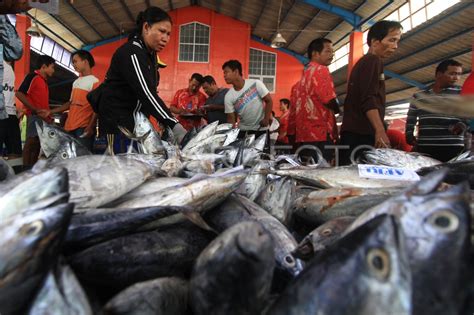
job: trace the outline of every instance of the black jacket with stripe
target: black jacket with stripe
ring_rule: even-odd
[[[102,127],[106,133],[116,133],[116,126],[122,126],[132,131],[134,127],[133,113],[136,111],[142,111],[147,117],[151,115],[155,117],[160,123],[173,128],[177,121],[166,106],[163,100],[158,96],[156,91],[159,77],[156,54],[148,51],[142,40],[138,37],[133,37],[126,43],[117,49],[112,58],[110,66],[107,72],[105,82],[99,104],[99,116]]]

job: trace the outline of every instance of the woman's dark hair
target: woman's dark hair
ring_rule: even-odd
[[[172,20],[168,13],[160,8],[152,6],[143,11],[141,11],[138,15],[136,19],[136,29],[131,33],[129,38],[133,37],[137,35],[141,35],[144,23],[146,22],[150,25],[160,22],[164,21],[168,21],[172,24]]]

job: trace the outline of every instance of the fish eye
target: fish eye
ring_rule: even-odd
[[[286,263],[290,266],[294,266],[296,265],[296,261],[295,260],[291,255],[287,255],[287,257],[286,255],[284,259],[285,263]]]
[[[366,258],[368,266],[371,273],[381,280],[385,280],[389,277],[391,268],[390,263],[390,258],[388,254],[384,249],[375,248],[368,251]]]
[[[48,134],[50,137],[54,137],[56,134],[56,132],[52,130],[48,132]]]
[[[67,153],[65,152],[64,151],[61,155],[62,160],[63,159],[67,159],[68,157]]]
[[[321,233],[321,235],[326,236],[328,236],[332,234],[332,230],[329,228],[324,229]]]
[[[451,212],[447,210],[442,210],[434,213],[428,218],[428,222],[438,231],[445,233],[449,233],[453,232],[457,230],[459,226],[459,218]]]
[[[39,233],[43,228],[44,225],[42,221],[40,220],[38,220],[26,225],[22,226],[19,232],[20,232],[21,235],[35,235]]]

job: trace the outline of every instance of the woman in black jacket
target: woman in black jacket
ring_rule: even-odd
[[[101,127],[108,135],[117,133],[117,126],[125,127],[132,132],[134,128],[133,112],[142,111],[147,117],[152,115],[161,123],[171,128],[179,142],[187,131],[177,122],[163,101],[156,93],[159,77],[157,59],[157,55],[169,42],[172,25],[171,18],[166,12],[157,7],[150,7],[138,15],[136,23],[137,27],[136,31],[129,36],[129,41],[117,49],[113,56],[108,70],[99,105],[99,119],[101,123]]]

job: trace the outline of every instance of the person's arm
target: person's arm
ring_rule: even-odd
[[[309,90],[314,91],[321,102],[325,107],[335,113],[339,113],[339,104],[336,95],[333,82],[332,77],[327,67],[320,66],[311,74],[311,78],[310,83]]]
[[[170,105],[170,110],[173,114],[180,115],[187,113],[187,110],[183,108],[178,107],[179,103],[179,100],[181,92],[179,89],[175,94],[172,101]]]
[[[140,48],[132,44],[130,50],[126,51],[120,51],[121,55],[118,56],[120,63],[120,69],[123,79],[127,81],[127,82],[134,92],[142,105],[142,111],[155,117],[160,122],[172,128],[179,122],[173,117],[170,111],[166,106],[164,102],[156,93],[156,87],[154,84],[154,73],[151,72],[156,70],[154,69],[149,69],[148,58],[145,52]]]
[[[170,105],[170,110],[173,114],[182,115],[180,114],[184,114],[187,112],[184,109],[176,107],[177,106]]]
[[[227,116],[227,122],[231,124],[232,124],[233,128],[236,128],[237,126],[237,113],[235,113],[235,111],[232,99],[231,98],[230,94],[227,94],[224,99],[225,112]]]
[[[272,113],[273,103],[272,99],[269,93],[264,97],[263,96],[263,100],[265,104],[265,108],[264,117],[260,123],[261,127],[265,127],[270,125],[271,117]]]
[[[225,107],[224,105],[212,104],[206,104],[205,106],[204,104],[204,109],[208,110],[209,111],[224,111]]]
[[[226,114],[227,116],[227,122],[231,124],[232,124],[233,128],[237,127],[236,126],[236,122],[237,120],[236,118],[236,114],[234,113],[228,113]]]
[[[339,103],[337,98],[335,98],[329,101],[329,102],[324,104],[324,106],[330,110],[331,110],[336,114],[340,113]]]
[[[49,110],[43,110],[44,113],[45,111],[48,115],[56,113],[61,113],[65,111],[69,110],[71,104],[70,100],[59,107]]]
[[[97,118],[97,114],[95,113],[93,113],[93,114],[81,137],[87,138],[92,136],[95,135],[95,130]]]
[[[260,126],[265,127],[269,126],[271,121],[273,102],[269,91],[262,81],[258,80],[255,80],[255,84],[258,95],[261,97],[265,105],[264,108],[264,116],[262,120],[260,122]]]
[[[16,91],[15,95],[24,105],[26,107],[33,113],[31,114],[37,114],[37,108],[31,103],[29,101],[24,93],[20,91]]]
[[[20,59],[23,53],[23,47],[21,39],[16,31],[15,27],[13,26],[5,15],[0,15],[0,42],[3,46],[3,56],[4,60],[9,61],[14,61]]]
[[[390,141],[387,135],[386,134],[384,126],[379,113],[378,109],[371,109],[366,112],[366,115],[371,124],[375,131],[375,141],[374,146],[377,148],[385,148],[390,147]]]
[[[418,110],[415,106],[410,103],[409,109],[407,113],[406,123],[405,128],[405,138],[407,143],[411,145],[414,145],[415,141],[414,134],[414,130],[417,120],[418,114]]]

